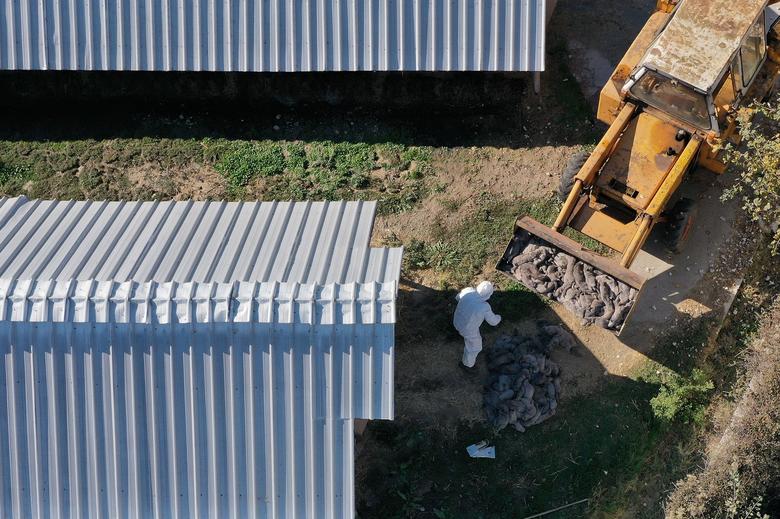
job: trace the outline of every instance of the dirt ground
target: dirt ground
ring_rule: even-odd
[[[427,240],[432,239],[430,222],[436,221],[446,228],[453,228],[467,216],[479,209],[479,196],[488,196],[512,201],[522,198],[543,198],[552,194],[558,181],[560,173],[571,156],[580,147],[564,145],[560,146],[543,146],[536,148],[461,148],[439,155],[435,163],[436,182],[447,187],[444,191],[423,201],[419,206],[405,213],[379,218],[375,225],[375,238],[393,234],[405,241],[412,239]]]

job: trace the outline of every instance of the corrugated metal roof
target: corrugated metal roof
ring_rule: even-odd
[[[228,517],[352,517],[354,509],[353,418],[393,418],[393,352],[396,284],[301,285],[294,283],[185,284],[5,281],[0,288],[0,436],[0,516],[17,518]]]
[[[400,272],[401,249],[369,248],[376,207],[376,202],[109,202],[31,200],[22,197],[0,200],[0,278],[13,279],[186,282],[287,281],[318,284],[397,280]]]
[[[710,92],[716,87],[716,83],[725,69],[730,66],[734,54],[739,48],[750,27],[764,11],[766,0],[684,0],[677,8],[670,22],[650,48],[642,64],[686,83],[705,92]]]
[[[0,70],[103,70],[292,72],[307,71],[539,71],[544,70],[546,0],[20,0],[4,2],[0,14]]]
[[[0,203],[0,518],[167,518],[171,517],[338,518],[354,516],[354,470],[353,419],[393,419],[394,322],[401,249],[369,249],[369,240],[375,206],[371,203],[217,203],[61,202],[31,201],[21,198]]]

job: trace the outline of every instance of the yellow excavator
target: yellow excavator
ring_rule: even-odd
[[[601,275],[605,275],[635,290],[634,305],[645,281],[629,269],[655,225],[663,224],[669,250],[682,250],[696,216],[695,202],[675,195],[687,173],[700,166],[718,175],[726,171],[722,156],[724,144],[740,142],[737,121],[740,110],[749,110],[750,103],[766,99],[773,91],[780,74],[780,35],[777,22],[780,4],[761,0],[659,0],[656,10],[624,56],[600,94],[597,118],[611,126],[591,153],[576,155],[562,175],[559,190],[564,205],[551,229],[526,216],[517,221],[513,238],[497,269],[511,275],[529,241],[569,254]],[[620,254],[619,261],[595,254],[561,233],[568,227],[594,239]],[[543,284],[513,275],[538,293]],[[550,291],[540,291],[557,300]]]

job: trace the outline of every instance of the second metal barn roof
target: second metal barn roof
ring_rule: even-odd
[[[0,12],[0,70],[91,70],[296,72],[305,71],[544,71],[546,0],[101,0],[7,0]]]

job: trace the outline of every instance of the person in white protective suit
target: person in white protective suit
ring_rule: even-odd
[[[493,326],[497,326],[501,321],[501,316],[494,313],[488,301],[494,291],[494,285],[488,281],[483,281],[476,288],[468,287],[462,290],[456,297],[458,303],[454,314],[453,325],[464,339],[465,343],[462,364],[466,368],[474,368],[478,354],[482,349],[482,338],[480,332],[480,327],[484,321]]]

